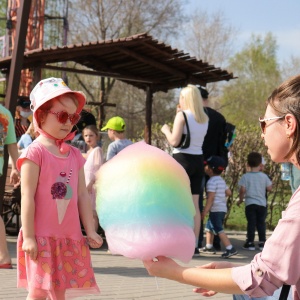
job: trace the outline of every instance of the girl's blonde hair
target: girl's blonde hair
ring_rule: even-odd
[[[185,108],[190,110],[194,116],[197,123],[204,123],[208,122],[208,117],[204,110],[203,105],[203,100],[200,93],[199,89],[195,86],[190,84],[189,85],[181,90],[181,91],[180,95],[184,97]]]

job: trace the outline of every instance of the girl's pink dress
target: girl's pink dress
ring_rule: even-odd
[[[85,180],[87,186],[91,181],[95,183],[96,174],[103,162],[103,157],[102,150],[100,147],[95,147],[88,155],[84,166]],[[96,208],[96,193],[94,188],[93,187],[91,195],[90,193],[91,198],[91,202],[93,210],[97,209]]]
[[[20,169],[24,160],[28,159],[32,161],[40,167],[40,173],[35,198],[35,220],[34,220],[36,239],[38,247],[38,254],[36,262],[32,260],[22,250],[23,237],[21,228],[18,240],[17,250],[18,258],[17,264],[18,272],[18,287],[25,287],[32,293],[41,291],[46,292],[51,299],[56,299],[54,290],[66,290],[66,300],[87,294],[92,294],[99,293],[99,289],[96,283],[91,263],[89,247],[82,233],[79,219],[77,190],[79,173],[85,162],[84,158],[77,148],[71,147],[68,157],[58,157],[49,152],[44,146],[35,140],[22,154],[17,163],[18,169]]]

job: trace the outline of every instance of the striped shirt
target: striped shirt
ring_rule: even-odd
[[[207,181],[206,188],[207,192],[214,192],[215,194],[213,204],[210,210],[212,212],[227,212],[227,203],[226,196],[225,192],[228,188],[225,181],[224,180],[221,176],[213,176]]]
[[[15,131],[17,139],[18,140],[20,139],[23,134],[25,134],[30,124],[30,122],[31,121],[27,120],[27,125],[25,126],[21,124],[21,119],[15,119]]]

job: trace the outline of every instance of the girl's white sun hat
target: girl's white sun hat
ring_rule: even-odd
[[[62,95],[68,93],[74,94],[77,98],[78,102],[77,112],[81,112],[86,102],[86,98],[84,94],[79,91],[75,91],[71,90],[61,78],[55,78],[51,78],[43,79],[38,83],[30,93],[31,109],[35,115],[36,110],[48,101],[54,98]]]

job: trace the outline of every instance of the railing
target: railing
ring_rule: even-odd
[[[6,38],[5,36],[1,36],[0,39],[0,43],[1,57],[5,57],[6,55]]]

